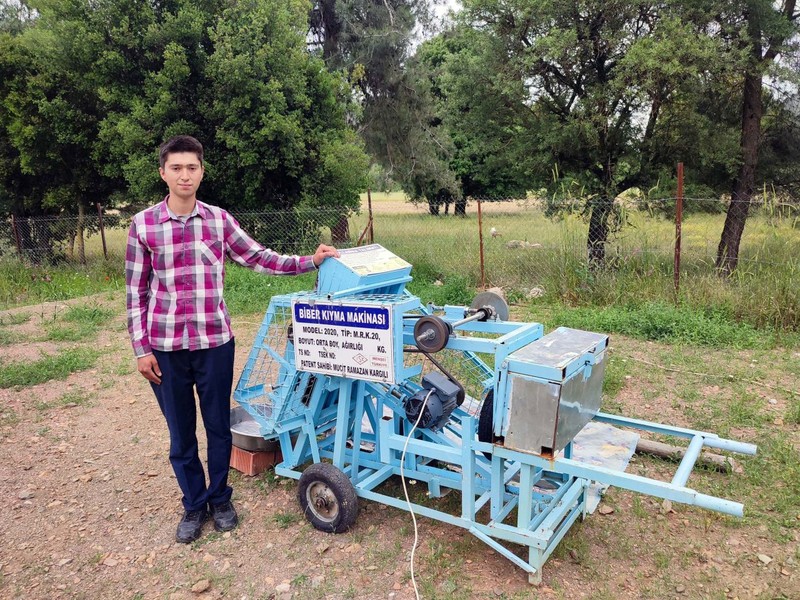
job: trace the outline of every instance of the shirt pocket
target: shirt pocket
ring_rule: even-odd
[[[223,255],[223,246],[221,241],[217,240],[215,241],[202,241],[199,243],[200,257],[203,264],[211,266],[216,266],[222,263]]]

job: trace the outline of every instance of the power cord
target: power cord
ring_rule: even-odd
[[[403,489],[408,509],[411,514],[414,528],[414,542],[412,548],[410,560],[410,567],[412,584],[414,589],[416,600],[420,600],[420,597],[415,579],[414,564],[415,551],[418,541],[418,531],[416,517],[409,497],[404,474],[404,464],[408,446],[410,439],[420,422],[428,401],[434,390],[432,388],[426,396],[424,402],[420,408],[418,416],[411,430],[406,438],[401,456],[400,475]]]

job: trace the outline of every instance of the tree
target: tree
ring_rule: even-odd
[[[86,208],[105,196],[115,183],[102,175],[96,167],[93,150],[99,122],[102,116],[99,82],[93,67],[100,54],[102,42],[95,27],[104,14],[78,2],[43,1],[36,4],[36,18],[30,18],[15,38],[18,58],[26,68],[17,72],[3,97],[4,143],[12,147],[18,158],[19,175],[34,182],[25,189],[17,187],[12,209],[17,216],[49,214],[65,211],[78,215],[76,228],[69,230],[51,230],[50,225],[37,222],[38,228],[22,227],[19,232],[23,248],[37,250],[33,257],[54,253],[53,242],[67,239],[66,254],[74,252],[82,263],[85,259],[83,248]]]
[[[651,2],[581,0],[559,3],[522,0],[466,0],[463,15],[466,23],[477,31],[496,37],[501,55],[513,77],[527,88],[524,102],[533,115],[526,133],[532,168],[539,178],[552,173],[546,184],[553,196],[570,195],[576,189],[586,200],[583,210],[588,221],[587,252],[591,266],[604,264],[606,243],[618,216],[614,200],[623,190],[651,183],[658,174],[663,153],[653,152],[663,112],[684,97],[686,87],[695,83],[714,63],[714,39],[698,34],[698,26],[683,15],[679,4]]]
[[[85,210],[97,200],[137,205],[152,202],[164,193],[156,168],[158,143],[177,133],[193,134],[203,141],[209,158],[203,195],[228,208],[281,209],[297,229],[318,234],[320,206],[349,211],[358,206],[358,192],[363,189],[368,164],[360,143],[347,125],[343,105],[348,89],[339,76],[327,73],[322,62],[307,51],[304,22],[310,6],[302,0],[250,0],[234,4],[221,0],[171,0],[144,4],[130,0],[91,3],[87,0],[36,0],[35,15],[20,25],[19,17],[0,14],[0,47],[10,50],[0,57],[0,175],[4,183],[0,202],[15,214],[78,213],[79,230],[72,233],[78,254],[83,237],[80,227]],[[264,229],[262,241],[274,240],[279,228]],[[300,207],[307,207],[305,220],[296,216]],[[283,240],[293,237],[289,231],[283,231]]]
[[[769,0],[743,0],[723,3],[720,21],[721,30],[728,38],[733,49],[744,51],[741,85],[740,165],[731,187],[731,199],[717,252],[716,265],[722,276],[729,276],[737,267],[739,256],[739,249],[756,183],[760,149],[763,140],[762,123],[764,115],[764,78],[779,55],[787,50],[790,44],[796,44],[798,21],[800,17],[795,0],[783,0],[780,4]]]
[[[306,3],[257,2],[252,0],[234,5],[226,10],[211,36],[215,51],[209,60],[207,71],[209,85],[204,116],[216,126],[215,159],[229,166],[215,178],[222,197],[240,196],[241,207],[257,207],[268,197],[273,207],[282,210],[298,207],[317,209],[305,213],[323,215],[318,209],[324,208],[329,216],[324,225],[335,227],[332,215],[345,214],[358,208],[360,191],[365,187],[368,161],[345,121],[343,97],[346,87],[338,75],[327,72],[322,62],[304,49],[306,29],[300,25],[308,12]]]
[[[509,76],[501,53],[495,50],[496,39],[481,35],[470,28],[461,26],[451,28],[420,46],[409,66],[420,93],[430,98],[428,104],[434,108],[427,127],[440,139],[448,139],[447,162],[462,196],[460,202],[456,202],[456,214],[464,214],[464,197],[517,198],[525,196],[532,183],[529,172],[524,141],[531,114],[525,103],[525,90],[522,82]]]
[[[329,69],[338,70],[346,75],[353,88],[356,105],[350,116],[371,155],[383,166],[388,176],[400,183],[414,201],[427,200],[432,213],[437,213],[442,198],[458,195],[457,183],[448,168],[443,141],[433,135],[427,123],[431,108],[410,79],[406,65],[416,29],[429,23],[428,2],[424,0],[317,0],[310,14],[310,33]]]

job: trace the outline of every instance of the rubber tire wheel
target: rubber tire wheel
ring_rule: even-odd
[[[301,474],[298,487],[298,500],[306,518],[316,529],[329,533],[342,533],[348,530],[355,522],[358,515],[358,498],[354,487],[350,479],[339,469],[330,463],[317,463],[310,466]]]
[[[493,424],[493,401],[494,391],[492,388],[487,394],[481,407],[478,423],[477,434],[479,442],[495,443],[501,441],[505,438],[495,436]],[[486,458],[491,460],[492,453],[483,452]]]

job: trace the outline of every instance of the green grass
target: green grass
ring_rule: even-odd
[[[721,310],[704,310],[685,305],[677,306],[663,302],[642,301],[638,304],[614,305],[606,307],[558,307],[553,309],[546,324],[551,327],[561,325],[588,330],[622,334],[636,338],[676,344],[686,344],[719,348],[758,348],[773,347],[776,343],[776,335],[771,329],[761,330],[747,323],[738,322],[730,315]],[[797,337],[792,335],[793,341],[797,343]]]
[[[20,335],[16,332],[7,330],[6,328],[25,323],[30,319],[30,314],[24,313],[0,315],[0,346],[4,346],[11,345],[20,341],[21,339]]]
[[[634,210],[628,212],[629,225],[609,239],[606,268],[597,271],[586,268],[586,223],[576,215],[550,221],[537,207],[521,208],[509,202],[495,212],[484,214],[484,275],[487,286],[502,286],[511,300],[523,302],[529,289],[541,288],[544,303],[583,306],[637,305],[642,302],[670,303],[674,301],[673,255],[674,223]],[[800,273],[800,230],[789,220],[777,220],[753,213],[741,247],[739,271],[728,281],[718,278],[713,268],[714,256],[725,215],[692,214],[684,220],[680,299],[683,304],[704,311],[723,310],[738,322],[781,330],[800,330],[800,286],[795,285]],[[415,279],[448,281],[451,276],[465,279],[468,288],[477,287],[481,282],[477,216],[471,212],[466,218],[436,217],[421,213],[392,215],[380,213],[380,202],[375,203],[375,240],[411,263]],[[512,239],[536,245],[528,248],[507,248]],[[360,230],[367,218],[359,214],[350,230]],[[495,239],[486,234],[492,226],[503,234]]]
[[[792,394],[789,399],[789,405],[784,418],[787,425],[796,425],[800,424],[800,395],[796,394]]]
[[[297,513],[289,512],[280,512],[273,516],[273,521],[277,524],[280,529],[286,529],[292,525],[301,521],[301,515]]]
[[[73,348],[54,355],[46,356],[36,361],[28,362],[14,362],[3,364],[0,368],[0,388],[7,388],[17,386],[25,387],[39,384],[55,379],[62,380],[72,373],[88,369],[93,366],[100,353],[96,350],[85,348]]]
[[[100,307],[80,306],[74,306],[69,308],[62,318],[66,321],[81,324],[92,325],[98,327],[108,321],[113,316],[114,311]]]
[[[745,520],[751,523],[766,524],[774,536],[779,540],[790,541],[793,537],[792,530],[796,530],[800,525],[797,518],[800,513],[800,464],[796,457],[796,450],[788,437],[782,432],[769,433],[769,428],[763,428],[758,440],[758,452],[756,456],[741,459],[745,473],[726,482],[730,487],[729,495],[743,500],[746,506]],[[714,478],[710,478],[709,484],[712,490],[720,483]]]
[[[14,344],[18,342],[21,338],[17,333],[4,330],[0,328],[0,346],[6,346]]]
[[[84,340],[93,336],[98,331],[96,327],[89,325],[83,325],[79,326],[71,325],[67,325],[51,324],[46,327],[46,332],[44,339],[48,341],[63,342],[75,342]]]
[[[93,261],[85,266],[77,266],[62,264],[55,266],[28,266],[11,257],[0,260],[0,309],[57,300],[65,300],[94,294],[103,291],[124,289],[124,271],[122,259]]]
[[[61,408],[71,406],[83,406],[90,405],[95,395],[82,390],[64,392],[59,398],[53,401],[40,401],[35,404],[35,408],[40,411],[47,411],[56,408]]]
[[[224,296],[226,304],[231,315],[249,314],[266,312],[271,296],[313,289],[316,275],[316,271],[298,276],[271,276],[257,273],[251,270],[229,263],[226,267],[226,276]]]
[[[61,321],[57,320],[46,325],[46,332],[45,339],[51,341],[81,341],[93,337],[102,325],[108,321],[113,315],[114,311],[100,307],[80,306],[73,306],[68,309],[61,318]]]
[[[27,313],[18,313],[16,314],[0,315],[0,326],[12,326],[21,324],[25,323],[30,320],[31,315]]]
[[[673,271],[674,223],[635,209],[627,210],[628,225],[609,238],[606,269],[593,270],[586,267],[586,224],[577,214],[554,220],[545,217],[540,206],[510,203],[484,203],[484,278],[487,286],[502,286],[511,301],[527,303],[528,290],[539,288],[544,294],[538,303],[579,307],[638,306],[644,303],[664,306],[674,302]],[[781,219],[772,214],[755,212],[750,216],[741,248],[739,269],[731,280],[721,280],[713,270],[714,254],[725,216],[721,214],[689,214],[683,224],[683,256],[679,305],[711,316],[720,310],[728,321],[770,330],[778,338],[786,331],[800,331],[800,235],[790,219]],[[478,223],[473,204],[466,217],[432,216],[423,211],[403,214],[388,214],[403,194],[373,194],[375,240],[412,264],[414,281],[409,287],[427,303],[468,303],[482,282]],[[112,248],[111,260],[93,259],[87,266],[27,267],[10,257],[0,261],[0,307],[77,297],[105,290],[123,289],[121,249],[125,240],[124,231],[109,230],[107,237]],[[271,295],[312,288],[314,273],[300,277],[265,277],[229,264],[225,298],[232,314],[250,314],[264,311]],[[366,225],[366,211],[351,218],[350,229],[354,241]],[[507,248],[512,239],[535,245],[527,248]],[[495,239],[487,234],[492,226],[503,234]]]

